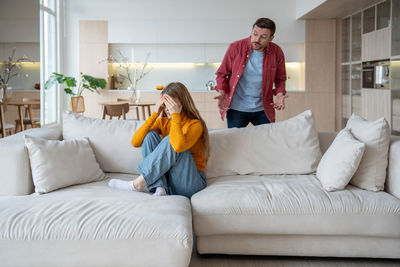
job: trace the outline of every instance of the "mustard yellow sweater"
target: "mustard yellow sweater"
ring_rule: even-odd
[[[201,137],[203,132],[203,128],[199,120],[188,118],[184,112],[171,114],[171,119],[164,117],[157,118],[159,114],[154,111],[152,114],[138,130],[134,134],[131,142],[134,147],[140,147],[145,137],[149,131],[154,130],[158,132],[163,138],[168,135],[171,145],[176,152],[182,152],[190,149],[191,154],[198,170],[203,171],[205,170],[207,159],[202,156],[203,146],[202,147]]]

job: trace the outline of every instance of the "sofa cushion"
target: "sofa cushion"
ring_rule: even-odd
[[[25,143],[23,137],[26,134],[37,137],[53,140],[57,140],[61,139],[61,128],[34,128],[0,139],[0,195],[0,196],[25,195],[30,194],[34,192],[34,188],[33,184],[28,152],[25,146]]]
[[[277,234],[298,235],[318,235],[367,236],[400,238],[400,200],[385,192],[371,192],[349,185],[343,191],[326,192],[313,174],[309,175],[300,175],[242,176],[228,176],[209,180],[206,188],[191,197],[195,235],[221,235],[260,234],[273,235]]]
[[[114,172],[134,174],[138,174],[136,168],[142,159],[142,156],[140,148],[134,148],[131,144],[131,139],[134,133],[143,123],[143,121],[131,120],[104,120],[84,117],[75,113],[64,113],[63,136],[65,140],[87,137],[94,151],[96,158],[100,165],[101,169],[105,172]]]
[[[304,174],[314,172],[316,169],[321,156],[318,134],[314,126],[313,113],[309,110],[285,121],[245,128],[238,128],[210,131],[210,154],[205,171],[207,178],[222,176],[226,175],[243,174]]]
[[[190,202],[186,197],[178,196],[155,197],[145,193],[117,190],[108,187],[107,180],[88,184],[77,185],[61,189],[47,194],[16,197],[0,197],[0,233],[0,259],[3,264],[19,262],[21,266],[58,266],[61,262],[66,266],[128,266],[133,263],[137,266],[189,266],[192,249],[192,223]],[[57,256],[48,257],[43,261],[44,255],[38,257],[37,251],[55,252]],[[133,175],[108,174],[111,178],[128,179],[133,179]],[[12,251],[18,252],[18,258],[7,258],[16,253]],[[43,265],[37,264],[44,261]]]
[[[362,157],[365,147],[364,143],[360,142],[354,138],[348,129],[344,129],[339,132],[332,144],[323,156],[318,166],[316,176],[321,182],[325,190],[329,191],[342,190],[349,182],[358,167]]]
[[[72,185],[79,184],[88,183],[105,179],[106,177],[104,173],[97,162],[92,149],[87,138],[60,141],[56,140],[48,140],[25,135],[25,143],[28,149],[32,175],[36,193],[47,193],[54,190]]]
[[[383,117],[374,121],[368,121],[354,114],[353,114],[348,121],[346,127],[350,130],[354,137],[366,145],[363,157],[361,161],[358,169],[351,180],[350,183],[360,188],[372,191],[378,191],[383,190],[386,178],[386,170],[388,162],[388,154],[390,139],[390,129],[388,124]]]

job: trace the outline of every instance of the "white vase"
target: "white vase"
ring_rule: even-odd
[[[135,90],[136,92],[135,102],[136,104],[140,102],[140,90]]]
[[[11,98],[12,94],[12,88],[10,87],[6,84],[4,85],[5,84],[1,85],[0,86],[0,100],[1,102],[5,102]]]

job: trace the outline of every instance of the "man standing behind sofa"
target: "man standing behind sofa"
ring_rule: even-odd
[[[235,42],[230,45],[219,68],[216,73],[217,90],[220,94],[214,98],[218,100],[218,107],[220,111],[222,119],[226,116],[229,128],[238,127],[246,127],[250,121],[254,125],[269,123],[275,121],[275,109],[280,110],[285,108],[284,100],[287,98],[285,87],[286,74],[284,54],[279,46],[272,42],[276,27],[274,22],[267,18],[259,18],[254,24],[250,37]],[[275,82],[275,90],[271,89]],[[276,95],[275,103],[272,95]]]

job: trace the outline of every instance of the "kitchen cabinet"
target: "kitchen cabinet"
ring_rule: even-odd
[[[351,17],[351,57],[352,61],[360,61],[361,59],[361,12],[359,12]]]
[[[355,64],[351,66],[351,113],[362,116],[361,115],[361,82],[362,68],[361,64]]]
[[[349,62],[350,60],[350,18],[347,18],[342,21],[342,52],[341,50],[342,58],[342,62]]]
[[[391,124],[391,90],[387,89],[361,89],[361,116],[367,120],[373,121],[382,117],[382,116]]]
[[[400,134],[400,60],[392,60],[391,63],[391,82],[392,104],[392,130],[398,133],[395,134]]]
[[[33,62],[40,62],[40,44],[38,43],[0,43],[0,61],[4,61],[11,55],[13,48],[16,48],[16,52],[14,58],[15,59],[21,58],[21,57],[25,55],[30,58]]]
[[[204,46],[205,58],[205,62],[207,63],[211,63],[222,62],[222,60],[227,50],[229,45],[227,44],[205,44]]]
[[[400,1],[396,0],[398,1],[392,1],[392,13],[391,34],[391,55],[394,56],[400,56]]]
[[[361,51],[362,57],[362,61],[370,61],[386,59],[390,58],[390,28],[386,28],[371,32],[362,35],[362,46]]]
[[[368,61],[386,59],[390,57],[390,19],[391,1],[387,0],[377,5],[363,11],[363,21],[362,52],[362,61]]]
[[[342,127],[344,127],[349,117],[354,113],[363,117],[369,120],[374,120],[383,116],[388,121],[392,128],[392,133],[400,135],[400,0],[386,0],[343,19],[341,22],[342,29],[341,34],[342,51],[341,73]],[[386,60],[391,62],[391,75],[390,88],[386,89],[370,89],[362,88],[362,62]]]
[[[371,32],[375,30],[375,6],[372,7],[367,9],[363,11],[363,34],[365,34]]]
[[[389,26],[390,18],[390,4],[391,6],[390,0],[386,0],[386,1],[381,3],[377,5],[377,8],[376,13],[377,11],[376,30],[377,30],[385,28]]]
[[[341,69],[342,85],[341,83],[342,91],[342,126],[344,126],[347,122],[347,121],[351,114],[351,104],[350,83],[350,65],[343,65]]]

